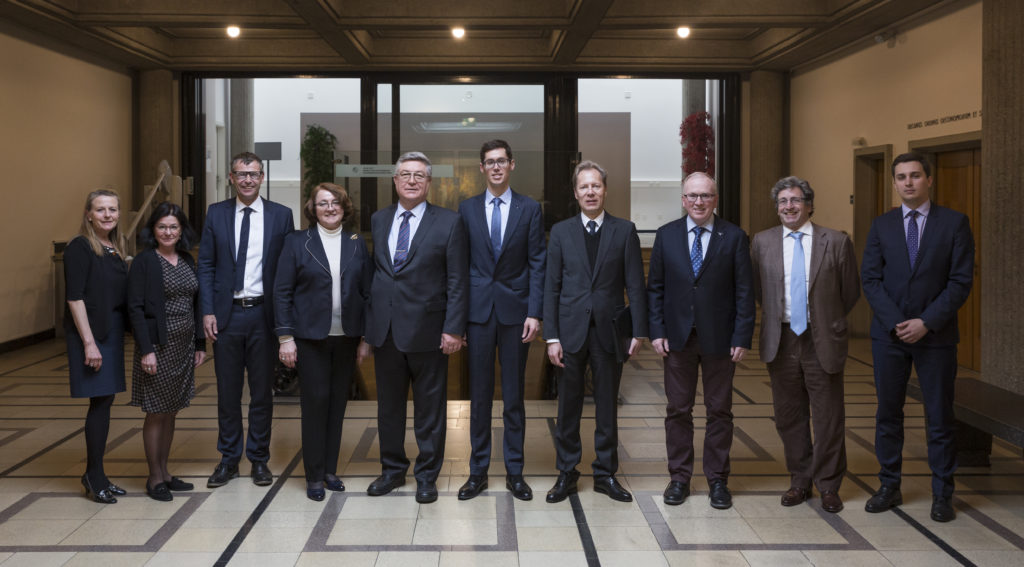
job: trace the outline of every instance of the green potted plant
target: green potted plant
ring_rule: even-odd
[[[309,124],[307,128],[300,149],[300,156],[303,166],[302,193],[302,203],[308,199],[313,188],[322,182],[334,182],[334,151],[338,141],[337,137],[325,128],[317,124]]]

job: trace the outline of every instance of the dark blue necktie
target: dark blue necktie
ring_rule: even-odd
[[[497,260],[501,251],[501,213],[500,206],[502,202],[500,198],[495,197],[492,201],[493,206],[490,230],[490,236],[495,260]]]
[[[596,234],[597,229],[597,225],[596,221],[592,220],[591,220],[587,222],[588,233],[592,235]]]
[[[909,220],[907,226],[907,232],[906,236],[909,259],[911,268],[914,267],[919,248],[919,228],[916,219],[920,212],[913,210],[908,213]]]
[[[409,221],[413,214],[411,211],[402,212],[402,221],[400,225],[394,257],[394,269],[398,271],[407,258],[410,242],[410,226]]]
[[[703,227],[698,226],[692,229],[695,234],[694,241],[690,251],[693,274],[696,276],[699,272],[701,268],[703,260],[703,253],[701,237],[704,230]]]
[[[234,291],[242,291],[244,287],[245,268],[247,255],[247,251],[250,229],[250,216],[253,211],[252,207],[243,207],[244,217],[240,231],[239,239],[234,270],[234,283],[233,287]]]
[[[790,295],[791,302],[790,309],[790,328],[798,337],[807,329],[806,282],[805,255],[802,240],[802,232],[791,232],[790,235],[794,240],[791,270]]]

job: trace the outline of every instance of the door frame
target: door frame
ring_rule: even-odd
[[[883,169],[888,167],[893,158],[893,144],[887,144],[855,149],[853,153],[854,163],[854,219],[853,240],[857,257],[862,258],[871,224],[878,213],[875,209],[875,191],[881,190],[883,203],[892,203],[892,176],[886,173],[882,175],[883,182],[882,187],[875,187],[877,176],[872,163],[881,159]],[[866,300],[863,295],[849,316],[851,336],[861,338],[869,336],[872,314]]]

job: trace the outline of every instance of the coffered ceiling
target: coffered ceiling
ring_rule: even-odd
[[[956,2],[947,0],[434,0],[0,0],[0,21],[41,38],[136,69],[305,73],[377,71],[593,71],[598,72],[787,70],[848,47],[888,38],[901,24]],[[227,38],[225,27],[239,25],[242,34],[236,39]],[[676,36],[678,26],[689,26],[693,33],[685,40]],[[464,39],[454,39],[450,30],[457,25],[467,29]]]

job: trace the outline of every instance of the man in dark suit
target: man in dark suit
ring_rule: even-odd
[[[469,269],[470,277],[467,340],[471,406],[470,433],[472,452],[470,459],[470,477],[458,492],[459,500],[472,499],[487,487],[487,474],[491,456],[491,430],[495,375],[495,352],[497,348],[501,369],[504,432],[503,450],[506,473],[506,487],[519,500],[532,500],[532,491],[523,477],[525,427],[524,394],[525,373],[529,345],[539,332],[542,313],[545,257],[545,237],[540,206],[535,200],[510,190],[510,176],[515,167],[510,146],[503,140],[492,140],[483,144],[480,153],[480,170],[486,177],[487,189],[481,194],[463,201],[458,209],[469,243]]]
[[[466,324],[468,265],[466,239],[463,227],[456,212],[429,204],[426,200],[431,180],[431,162],[422,152],[408,152],[398,159],[393,178],[400,202],[375,213],[371,218],[374,247],[374,269],[365,340],[375,348],[375,368],[378,398],[378,427],[382,473],[366,490],[370,496],[384,495],[404,484],[409,462],[404,449],[405,439],[407,393],[411,382],[414,399],[414,429],[419,452],[414,469],[417,482],[416,502],[427,503],[437,500],[436,480],[443,463],[446,427],[447,356],[461,349]]]
[[[754,235],[752,253],[755,298],[762,306],[760,337],[760,359],[767,364],[771,382],[776,428],[783,442],[786,464],[791,476],[791,486],[781,497],[782,506],[796,506],[810,497],[812,481],[821,494],[821,508],[830,513],[838,513],[844,507],[838,493],[846,467],[844,393],[843,374],[848,345],[848,329],[846,317],[861,295],[853,244],[845,234],[810,222],[813,212],[814,192],[808,182],[797,177],[784,177],[770,191],[782,224]],[[813,419],[813,444],[809,423]]]
[[[286,235],[294,230],[292,211],[287,207],[260,198],[259,191],[263,176],[262,160],[254,154],[245,151],[232,158],[230,178],[237,197],[210,205],[208,210],[200,246],[198,272],[205,338],[213,343],[218,399],[218,449],[223,457],[208,480],[208,487],[219,487],[238,476],[238,465],[244,445],[246,456],[252,464],[251,476],[254,483],[263,486],[271,484],[273,476],[268,466],[273,403],[272,393],[274,358],[278,350],[274,332],[272,298],[278,258]],[[247,440],[243,441],[241,400],[246,370],[248,374],[250,397],[248,417],[249,427]]]
[[[865,510],[876,514],[902,504],[900,488],[903,440],[903,408],[912,363],[918,372],[927,419],[928,464],[932,472],[932,520],[945,523],[955,518],[952,500],[956,459],[953,436],[955,428],[953,402],[957,365],[956,346],[959,340],[957,312],[967,298],[973,282],[974,241],[966,215],[930,202],[931,170],[924,156],[908,152],[897,157],[892,164],[893,184],[902,199],[902,206],[874,219],[865,246],[862,268],[863,291],[875,314],[870,329],[877,399],[875,452],[880,464],[880,489],[866,502]]]
[[[694,458],[692,412],[697,388],[698,368],[701,372],[707,419],[703,456],[703,470],[709,485],[711,506],[725,510],[733,504],[727,485],[730,469],[729,454],[733,438],[732,407],[732,385],[735,366],[751,346],[755,314],[748,237],[739,227],[713,215],[718,199],[716,182],[707,174],[696,172],[684,178],[682,201],[688,216],[659,227],[651,256],[648,286],[652,346],[664,359],[664,383],[668,402],[665,423],[670,482],[664,492],[664,503],[671,505],[680,505],[689,494]]]
[[[614,318],[624,312],[623,290],[628,295],[632,317],[628,354],[634,355],[647,331],[643,266],[639,241],[634,223],[608,215],[604,209],[607,175],[601,165],[585,160],[576,167],[572,181],[581,214],[555,224],[551,229],[544,292],[544,336],[550,361],[560,369],[558,380],[558,418],[556,436],[558,479],[546,498],[548,503],[560,502],[576,491],[579,473],[575,468],[581,460],[580,424],[584,397],[584,373],[588,363],[592,371],[596,429],[594,439],[596,458],[592,466],[595,490],[619,501],[630,502],[633,496],[614,477],[618,469],[617,402],[624,357],[617,353],[616,341],[623,338],[617,331]]]

